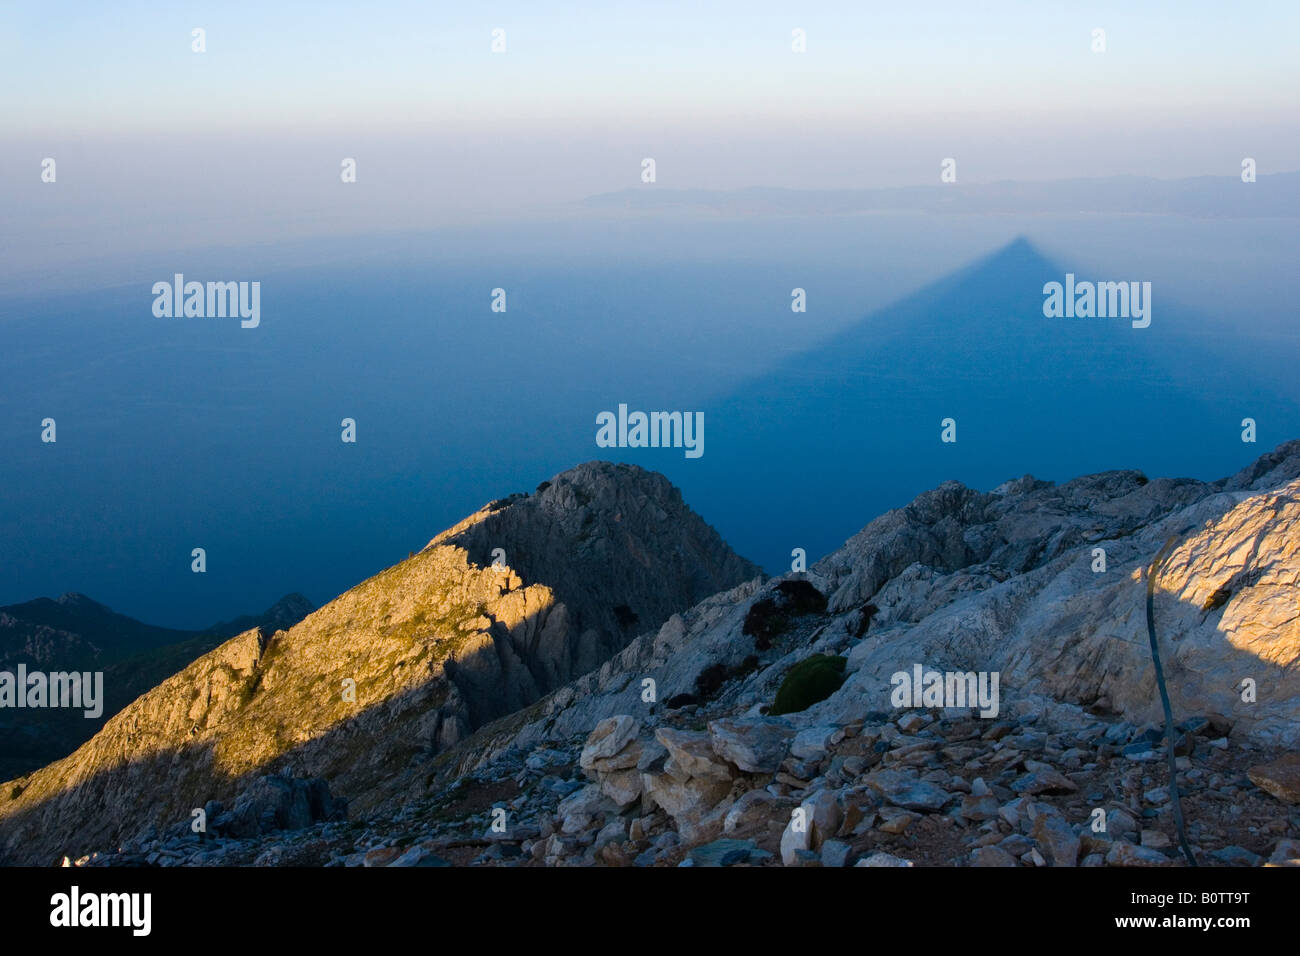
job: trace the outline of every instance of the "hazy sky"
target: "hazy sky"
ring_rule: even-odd
[[[1243,156],[1256,158],[1261,175],[1300,168],[1300,68],[1294,53],[1300,6],[1292,2],[1004,3],[533,3],[81,3],[5,4],[0,19],[0,205],[0,241],[12,251],[0,275],[132,249],[263,242],[302,236],[362,234],[521,217],[596,193],[638,186],[642,158],[654,157],[660,187],[739,188],[754,186],[860,188],[937,183],[942,158],[956,158],[960,183],[1118,175],[1236,175]],[[338,179],[342,158],[356,158],[359,182],[345,190]],[[40,162],[48,156],[58,161],[57,187],[40,182]],[[206,53],[193,53],[191,30],[205,29]],[[795,28],[806,30],[807,53],[790,49]],[[1105,29],[1106,52],[1092,52],[1094,28]],[[492,53],[494,29],[505,30],[506,51]]]
[[[17,83],[5,83],[0,101],[10,128],[57,131],[167,130],[175,134],[260,127],[286,133],[349,124],[406,128],[423,122],[484,129],[496,122],[633,123],[651,120],[797,120],[857,125],[891,117],[946,114],[1006,122],[1026,111],[1090,110],[1122,117],[1153,113],[1193,113],[1210,124],[1294,105],[1297,5],[1286,1],[1239,6],[1220,2],[1068,3],[1051,2],[781,3],[512,3],[457,5],[429,3],[80,3],[9,4],[1,53]],[[193,27],[207,30],[207,53],[191,52]],[[791,53],[793,28],[807,30],[807,53]],[[506,30],[506,53],[491,53],[491,30]],[[1106,30],[1107,52],[1091,52],[1092,29]]]

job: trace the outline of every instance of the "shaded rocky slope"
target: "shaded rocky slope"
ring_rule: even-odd
[[[323,777],[361,812],[376,801],[380,783],[452,745],[480,724],[528,705],[569,678],[590,669],[637,634],[716,591],[760,573],[733,553],[663,477],[629,465],[589,463],[559,475],[532,494],[496,501],[430,542],[425,549],[345,593],[286,631],[251,629],[210,652],[136,701],[72,756],[3,786],[0,796],[0,847],[10,861],[44,861],[122,840],[148,828],[181,819],[209,801],[229,801],[260,773],[282,769],[303,777]],[[493,566],[494,549],[504,552],[502,566]]]
[[[1300,506],[1300,442],[1289,442],[1232,477],[1208,484],[1188,479],[1149,479],[1134,471],[1085,476],[1059,486],[1026,476],[984,494],[951,481],[876,519],[806,574],[750,583],[711,598],[630,645],[605,665],[544,699],[527,720],[503,720],[498,738],[491,726],[461,747],[458,770],[467,770],[517,739],[521,745],[591,731],[599,720],[617,713],[642,711],[639,680],[655,678],[660,702],[695,691],[698,677],[709,667],[736,668],[753,655],[760,665],[728,691],[729,705],[748,712],[768,703],[790,665],[816,651],[848,654],[850,678],[838,693],[797,720],[812,721],[828,713],[842,719],[889,707],[890,674],[919,662],[936,669],[1004,670],[1003,697],[1042,692],[1142,721],[1156,716],[1144,611],[1146,567],[1171,534],[1181,533],[1159,580],[1157,608],[1171,694],[1183,712],[1218,711],[1240,722],[1240,732],[1288,746],[1300,739],[1300,685],[1295,666],[1300,647],[1295,601],[1300,542],[1295,523]],[[743,626],[749,609],[786,580],[804,577],[828,595],[828,611],[811,643],[761,652]],[[1239,699],[1238,672],[1267,689],[1253,705]],[[1091,571],[1097,547],[1106,550],[1107,571]],[[1227,596],[1208,610],[1205,603],[1222,588]]]
[[[482,696],[467,701],[472,711],[495,717],[538,699],[539,690],[550,690],[593,669],[639,635],[717,591],[761,574],[761,570],[732,552],[713,530],[701,522],[682,502],[680,492],[661,475],[632,466],[588,462],[543,483],[536,492],[495,502],[434,538],[425,550],[450,547],[464,549],[470,563],[490,568],[497,548],[513,580],[548,583],[561,597],[562,607],[547,611],[524,630],[507,627],[511,650],[525,666],[522,692],[502,701],[497,680],[489,676]]]
[[[1300,625],[1296,616],[1300,566],[1300,443],[1292,441],[1221,482],[1150,480],[1133,471],[1087,476],[1058,486],[1025,477],[983,494],[951,482],[876,520],[805,576],[828,596],[827,610],[782,621],[783,633],[765,649],[746,622],[757,605],[777,594],[783,581],[750,582],[701,603],[527,711],[490,724],[441,759],[439,785],[515,774],[529,793],[518,800],[523,849],[540,863],[654,861],[733,832],[736,819],[779,841],[795,806],[815,804],[838,823],[798,849],[807,854],[838,833],[857,857],[878,845],[898,850],[910,821],[934,814],[957,828],[944,836],[928,824],[917,830],[940,842],[911,845],[922,862],[1052,863],[1051,838],[1075,846],[1077,860],[1120,865],[1173,864],[1169,793],[1161,785],[1158,700],[1146,634],[1146,569],[1171,536],[1172,550],[1156,581],[1155,612],[1174,712],[1181,721],[1180,782],[1199,821],[1192,840],[1215,862],[1258,861],[1276,851],[1286,860],[1300,855],[1300,767],[1272,761],[1300,742]],[[965,709],[898,709],[891,698],[891,675],[920,665],[927,670],[999,673],[999,713],[984,721]],[[792,666],[816,653],[843,657],[848,679],[824,701],[780,718],[765,715]],[[1115,846],[1078,843],[1094,808],[1123,814]],[[547,779],[547,766],[573,767],[572,787]],[[609,721],[629,730],[605,745]],[[646,679],[655,681],[657,703],[642,698]],[[546,799],[551,786],[562,786],[565,803]],[[1037,799],[1047,820],[1036,837]],[[1095,570],[1098,547],[1106,552],[1106,570]],[[737,756],[767,752],[759,766]]]

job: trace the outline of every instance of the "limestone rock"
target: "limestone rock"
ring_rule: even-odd
[[[867,784],[887,802],[895,806],[907,809],[933,812],[941,809],[951,798],[950,794],[929,782],[900,771],[886,770],[872,773],[867,778]]]
[[[1272,762],[1250,768],[1248,772],[1249,779],[1256,785],[1281,801],[1292,804],[1300,803],[1300,754],[1289,753]]]
[[[213,833],[239,838],[246,838],[273,831],[302,829],[317,821],[342,819],[346,817],[346,804],[331,797],[328,785],[324,780],[304,780],[274,773],[256,779],[238,796],[231,810],[215,814],[210,822]]]
[[[823,867],[836,868],[847,867],[851,852],[851,848],[849,844],[839,840],[830,839],[823,842],[821,849],[821,859]]]
[[[687,778],[683,780],[665,772],[642,774],[643,792],[652,805],[660,807],[680,822],[686,819],[699,819],[704,813],[717,805],[730,790],[730,781],[702,778]]]
[[[1269,858],[1269,863],[1276,864],[1282,864],[1300,860],[1300,840],[1292,839],[1282,839],[1275,847]]]
[[[628,715],[616,715],[605,720],[598,724],[588,739],[580,755],[580,766],[584,769],[617,770],[635,766],[640,752],[635,753],[630,763],[618,763],[612,762],[636,737],[640,729],[640,722]]]
[[[629,806],[642,795],[644,788],[641,772],[634,768],[623,770],[617,770],[609,773],[601,774],[598,785],[602,794],[608,797],[621,807]]]
[[[1134,845],[1123,841],[1116,841],[1104,860],[1108,866],[1136,867],[1141,866],[1170,866],[1174,863],[1170,858],[1153,849]]]
[[[991,794],[987,793],[981,796],[969,795],[963,796],[961,806],[959,811],[961,816],[969,820],[978,821],[997,819],[999,808],[996,798]]]
[[[843,820],[843,811],[834,792],[823,790],[815,794],[801,805],[811,833],[810,849],[820,850],[824,842],[836,834]]]
[[[743,719],[723,719],[711,721],[709,727],[712,748],[716,754],[747,773],[773,774],[778,770],[788,751],[795,731],[786,721],[766,718],[747,718]]]
[[[1032,836],[1046,860],[1054,867],[1076,867],[1080,850],[1080,840],[1061,815],[1055,812],[1041,812],[1035,817],[1031,832]]]
[[[751,790],[741,795],[729,809],[724,819],[724,833],[751,832],[763,827],[779,815],[787,815],[793,803],[762,790]]]
[[[655,732],[656,739],[668,750],[668,763],[664,766],[667,772],[682,779],[691,778],[728,783],[735,777],[735,771],[726,760],[718,755],[713,748],[709,735],[703,733],[662,728]]]
[[[780,841],[780,852],[783,865],[788,866],[794,866],[798,864],[798,853],[802,851],[809,851],[811,847],[811,828],[804,819],[793,816],[787,824]]]
[[[176,831],[191,806],[233,807],[258,778],[281,772],[330,780],[332,790],[355,798],[348,832],[316,818],[303,830],[261,829],[279,801],[249,801],[240,818],[257,824],[247,858],[269,865],[300,860],[358,866],[375,846],[404,845],[414,815],[478,785],[485,805],[509,807],[513,840],[494,840],[477,863],[655,865],[681,843],[688,849],[721,838],[781,839],[783,864],[812,866],[840,860],[841,844],[905,846],[918,863],[1019,861],[1027,865],[1178,865],[1171,846],[1160,852],[1138,828],[1169,830],[1163,772],[1162,718],[1145,632],[1145,580],[1152,558],[1172,535],[1175,543],[1155,585],[1156,622],[1175,713],[1185,802],[1243,808],[1210,824],[1195,811],[1189,820],[1209,848],[1286,835],[1288,807],[1239,783],[1242,750],[1281,793],[1273,757],[1300,744],[1300,640],[1294,595],[1300,568],[1300,443],[1289,443],[1229,479],[1211,483],[1110,471],[1057,485],[1024,477],[982,493],[951,482],[876,520],[797,580],[717,579],[728,558],[658,480],[619,466],[586,466],[534,495],[506,498],[436,539],[418,556],[369,580],[280,634],[244,633],[146,695],[70,759],[0,788],[0,854],[42,862],[104,859],[158,865],[223,863],[228,851]],[[999,675],[999,694],[981,705],[901,712],[891,704],[891,674],[914,663],[953,675]],[[815,654],[848,659],[844,684],[827,698],[778,722],[762,716],[792,665]],[[744,623],[764,594],[796,580],[830,596],[827,607],[792,618],[781,639],[761,648]],[[459,821],[428,813],[443,840],[481,839],[485,813]],[[1245,673],[1268,691],[1247,705],[1228,675]],[[491,546],[513,534],[504,544],[510,568],[491,568]],[[1096,807],[1107,810],[1107,833],[1085,831]],[[343,678],[356,679],[356,703],[335,699]],[[1093,547],[1105,547],[1108,571],[1093,572]],[[803,832],[790,827],[793,804],[806,808]],[[291,791],[285,820],[306,819]],[[46,838],[75,831],[84,848]],[[121,822],[99,810],[125,806]],[[141,808],[141,792],[163,806]],[[573,762],[594,782],[584,789]]]
[[[616,811],[617,805],[601,791],[598,785],[588,785],[568,796],[558,805],[556,816],[561,822],[561,832],[567,834],[577,833],[589,827],[600,814]]]
[[[836,725],[828,725],[808,728],[799,732],[791,743],[790,754],[798,760],[820,760],[826,756],[831,746],[843,739],[844,733],[842,728]]]
[[[384,867],[389,865],[394,861],[398,859],[402,851],[396,847],[383,847],[370,850],[364,856],[364,867]]]

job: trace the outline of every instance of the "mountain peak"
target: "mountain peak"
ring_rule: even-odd
[[[315,610],[315,605],[301,593],[293,592],[282,597],[264,612],[261,617],[264,624],[275,629],[287,629]]]
[[[17,798],[0,804],[5,850],[22,859],[39,860],[120,842],[151,825],[161,825],[210,800],[231,801],[254,776],[283,770],[329,778],[330,788],[364,810],[404,797],[400,772],[442,752],[490,720],[526,707],[581,674],[597,668],[635,639],[712,595],[762,574],[682,502],[681,493],[664,477],[632,465],[595,461],[559,473],[533,493],[500,498],[434,538],[426,548],[352,588],[290,628],[268,635],[265,628],[245,629],[131,703],[73,755],[26,778]],[[104,793],[159,795],[149,801],[120,800],[109,813],[100,812]],[[91,786],[69,786],[69,780],[92,780]],[[280,604],[300,605],[292,594]]]
[[[631,464],[594,460],[575,466],[539,484],[535,492],[496,500],[433,539],[426,549],[445,546],[463,548],[474,567],[501,567],[518,576],[523,585],[541,584],[553,589],[583,630],[594,628],[599,635],[591,665],[610,655],[646,627],[707,596],[762,573],[759,568],[732,552],[719,535],[684,503],[680,491],[662,475]],[[611,563],[612,554],[626,551],[632,561],[616,569]],[[574,659],[575,675],[585,668]]]
[[[104,605],[79,592],[67,592],[54,599],[56,604],[69,608],[76,608],[108,612],[112,610]]]

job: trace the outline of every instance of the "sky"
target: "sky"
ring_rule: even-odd
[[[1,50],[15,84],[5,84],[0,103],[11,128],[39,131],[166,131],[181,135],[254,126],[288,132],[351,125],[398,128],[426,124],[485,129],[496,123],[691,121],[754,118],[850,124],[923,114],[993,117],[1080,110],[1116,116],[1196,111],[1212,122],[1251,112],[1263,116],[1291,102],[1295,31],[1300,15],[1293,3],[1257,3],[1245,8],[1214,2],[972,4],[963,2],[793,4],[759,3],[516,3],[459,5],[426,3],[87,3],[7,4]],[[207,53],[191,52],[191,29],[206,30]],[[807,53],[791,52],[791,30],[807,31]],[[505,30],[506,52],[491,53],[492,30]],[[1106,30],[1106,52],[1090,50],[1095,27]]]
[[[0,4],[0,197],[1,295],[7,280],[138,252],[378,233],[566,214],[585,196],[641,186],[642,159],[656,159],[656,185],[666,188],[870,188],[937,183],[942,160],[953,157],[961,184],[1106,176],[1236,176],[1243,157],[1255,157],[1260,175],[1300,169],[1300,71],[1294,53],[1300,5],[1268,2],[1240,8],[1218,3],[625,3],[140,3]],[[340,188],[343,159],[358,163],[355,188]],[[58,189],[39,180],[46,157],[57,162]],[[791,50],[795,29],[806,31],[806,53]],[[1093,29],[1105,30],[1106,51],[1093,53]],[[204,29],[205,53],[191,50],[196,28]],[[504,30],[505,52],[491,52],[496,29]]]

